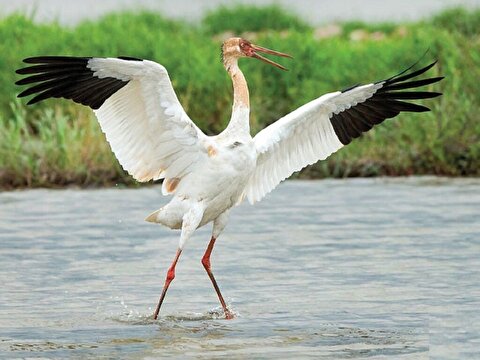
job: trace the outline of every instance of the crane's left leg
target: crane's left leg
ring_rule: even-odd
[[[193,203],[190,208],[187,212],[183,217],[182,222],[182,230],[178,248],[174,259],[167,273],[166,279],[164,285],[158,304],[154,313],[154,319],[156,320],[170,284],[175,276],[175,268],[182,251],[183,247],[188,239],[189,239],[200,223],[203,216],[204,210],[203,204],[199,203]]]
[[[216,240],[225,227],[228,219],[229,210],[221,214],[218,218],[214,220],[212,235],[211,239],[206,250],[202,259],[202,263],[213,285],[223,309],[225,314],[226,319],[233,319],[233,315],[228,309],[221,293],[219,287],[211,270],[210,256],[214,246]]]

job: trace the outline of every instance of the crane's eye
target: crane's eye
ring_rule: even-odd
[[[245,40],[244,40],[240,42],[239,45],[241,52],[247,56],[252,56],[252,52],[251,43]]]
[[[249,46],[250,44],[251,43],[246,40],[241,40],[240,42],[240,46],[242,49]]]

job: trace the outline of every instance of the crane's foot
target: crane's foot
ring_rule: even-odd
[[[231,312],[227,309],[224,310],[225,315],[225,319],[227,320],[231,320],[235,318],[235,317],[232,312]]]

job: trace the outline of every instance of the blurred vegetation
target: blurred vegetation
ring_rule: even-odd
[[[247,5],[238,5],[234,7],[221,6],[214,11],[206,15],[202,23],[203,29],[208,33],[214,35],[223,32],[233,32],[237,34],[244,32],[254,32],[270,30],[275,31],[287,30],[306,31],[312,28],[305,22],[295,15],[288,12],[278,6],[274,5],[262,7],[258,7]]]
[[[13,71],[22,66],[21,58],[39,55],[114,56],[125,55],[155,60],[168,68],[175,89],[187,112],[207,134],[218,133],[225,127],[230,117],[232,96],[231,83],[220,62],[220,45],[224,37],[232,33],[244,35],[258,44],[292,54],[295,60],[280,59],[291,71],[285,72],[246,58],[240,63],[249,83],[251,99],[251,125],[254,133],[299,106],[327,92],[335,91],[354,84],[375,81],[395,74],[414,63],[430,48],[421,65],[438,58],[439,64],[429,72],[429,76],[447,76],[443,82],[430,86],[429,90],[441,91],[445,96],[425,102],[434,111],[421,114],[404,114],[379,126],[329,158],[304,170],[300,175],[306,177],[331,177],[426,174],[457,176],[480,175],[480,32],[480,11],[450,10],[424,21],[410,24],[368,24],[356,22],[313,28],[279,7],[260,8],[241,6],[233,8],[222,8],[207,15],[199,26],[168,20],[157,14],[145,12],[111,14],[99,20],[85,22],[73,28],[52,24],[36,24],[26,15],[11,15],[0,20],[0,174],[0,186],[5,188],[29,186],[56,186],[68,184],[99,185],[134,182],[120,167],[111,152],[90,110],[63,100],[51,100],[28,108],[14,97],[22,90],[13,83],[20,78]]]

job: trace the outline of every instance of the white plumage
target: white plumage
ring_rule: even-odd
[[[127,81],[129,83],[107,99],[99,109],[94,110],[102,129],[111,147],[122,167],[138,181],[144,182],[150,180],[180,178],[192,172],[199,163],[205,161],[207,157],[199,141],[206,139],[201,131],[190,119],[179,102],[173,89],[166,69],[159,64],[149,61],[131,61],[116,59],[102,59],[94,58],[88,61],[87,67],[94,71],[94,75],[101,78],[112,77]]]
[[[175,267],[185,244],[195,230],[206,223],[213,222],[212,237],[202,262],[214,286],[227,318],[232,318],[210,268],[210,255],[215,241],[227,223],[229,210],[246,197],[252,203],[259,201],[283,180],[308,165],[324,159],[375,125],[403,111],[428,111],[426,107],[403,101],[436,97],[440,93],[400,91],[440,81],[440,77],[421,80],[407,81],[431,68],[434,64],[403,76],[406,71],[386,80],[324,95],[302,106],[261,131],[253,139],[250,134],[249,121],[250,106],[247,83],[238,66],[238,59],[242,57],[254,57],[284,70],[283,66],[261,56],[259,52],[286,57],[290,55],[260,47],[240,38],[232,38],[224,42],[222,49],[224,66],[233,80],[234,100],[231,120],[227,128],[217,136],[206,136],[186,114],[174,91],[166,69],[161,65],[151,61],[132,58],[83,58],[47,56],[24,59],[26,63],[35,65],[17,70],[18,74],[30,75],[16,83],[20,85],[35,84],[18,96],[36,95],[28,104],[52,97],[63,97],[91,107],[94,111],[106,138],[122,167],[139,182],[163,179],[162,192],[174,196],[167,205],[148,216],[147,221],[159,223],[171,228],[182,230],[176,256],[167,274],[167,278],[154,317],[156,318],[170,283],[174,277]]]
[[[266,194],[270,192],[282,181],[303,168],[327,157],[344,146],[337,137],[330,121],[331,116],[364,101],[375,93],[383,85],[379,83],[357,87],[345,93],[339,92],[327,94],[302,106],[261,131],[253,139],[257,154],[257,161],[255,170],[246,187],[246,195],[251,204],[261,200]]]

